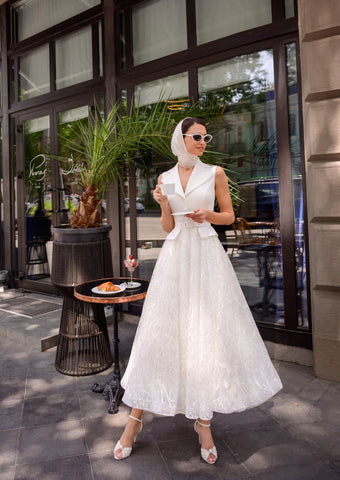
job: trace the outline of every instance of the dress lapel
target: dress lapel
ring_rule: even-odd
[[[198,161],[189,179],[185,192],[185,196],[187,196],[194,190],[211,178],[214,173],[214,170],[212,166],[205,164],[199,160]],[[183,188],[182,191],[183,193]]]
[[[181,183],[178,170],[178,163],[171,169],[163,174],[163,179],[164,183],[176,183],[176,194],[185,199],[191,192],[210,179],[213,174],[214,176],[214,169],[212,166],[205,164],[199,160],[198,160],[189,179],[184,193]]]

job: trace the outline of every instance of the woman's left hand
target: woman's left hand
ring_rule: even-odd
[[[203,223],[206,219],[207,216],[209,212],[209,210],[205,209],[195,209],[193,214],[188,214],[184,216],[191,218],[194,222],[200,223]]]

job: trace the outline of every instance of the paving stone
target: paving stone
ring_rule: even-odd
[[[277,420],[280,424],[288,424],[306,422],[306,418],[310,423],[322,420],[323,416],[322,410],[308,400],[303,398],[300,398],[298,394],[288,394],[282,392],[274,397],[271,401],[271,406],[267,403],[266,412]]]
[[[107,452],[90,455],[94,476],[94,480],[149,480],[153,479],[162,480],[174,480],[163,460],[156,445],[154,444],[136,444],[130,457],[122,461],[118,461],[114,459],[112,452]]]
[[[302,424],[292,425],[288,426],[288,430],[297,438],[310,445],[317,454],[327,459],[332,459],[332,458],[340,460],[340,431],[338,427],[329,423],[324,422],[322,423]]]
[[[223,414],[215,414],[211,423],[212,425],[212,433],[218,433],[221,437],[226,432],[234,430],[240,431],[241,430],[250,430],[252,429],[270,426],[277,426],[277,421],[260,408],[255,408],[242,412],[225,415]]]
[[[15,466],[10,467],[6,466],[7,467],[0,467],[0,480],[14,480],[15,470]]]
[[[315,403],[315,407],[319,409],[322,413],[323,420],[328,422],[334,425],[337,425],[340,429],[340,384],[334,384],[333,382],[319,400]]]
[[[37,397],[26,399],[24,403],[23,419],[22,422],[23,427],[35,426],[55,423],[60,422],[67,422],[81,419],[78,396],[76,392],[70,395],[47,395],[44,397]]]
[[[309,401],[314,403],[318,401],[327,391],[331,384],[330,382],[316,378],[314,378],[314,380],[305,388],[300,392],[299,393],[299,398],[307,399]]]
[[[107,414],[96,418],[86,419],[84,421],[86,440],[89,453],[113,452],[114,446],[120,437],[127,421],[126,417],[122,418],[121,411],[117,414],[113,415]]]
[[[19,433],[19,430],[9,430],[5,431],[0,431],[0,466],[1,468],[13,466],[15,464],[17,451],[17,445]]]
[[[171,440],[180,441],[187,438],[189,442],[195,441],[194,439],[198,437],[194,430],[194,421],[185,417],[184,415],[176,415],[172,417],[166,417],[153,414],[149,412],[145,412],[143,416],[143,429],[140,435],[146,442],[159,442]]]
[[[81,422],[72,421],[63,423],[53,424],[23,429],[21,433],[17,463],[20,465],[30,463],[36,463],[42,460],[47,461],[54,460],[60,458],[72,456],[83,455],[87,453],[86,448],[84,430]]]
[[[22,418],[23,402],[15,402],[13,403],[8,403],[7,406],[1,406],[0,411],[0,430],[6,430],[19,428],[21,425]]]
[[[79,398],[81,415],[83,419],[92,418],[97,418],[103,416],[108,415],[109,402],[105,400],[102,394],[96,394],[91,391],[87,390],[79,393]]]
[[[25,384],[26,380],[23,378],[6,378],[0,377],[0,406],[2,407],[14,403],[19,403],[23,400],[24,396],[25,388]]]
[[[188,441],[188,439],[176,440],[171,440],[158,443],[159,448],[170,470],[173,479],[200,479],[219,478],[227,480],[233,480],[237,478],[248,478],[251,476],[242,463],[235,458],[227,447],[218,436],[214,435],[214,442],[216,446],[218,454],[218,461],[213,465],[209,465],[201,459],[200,452],[197,433],[192,441]]]
[[[296,466],[283,466],[279,469],[271,470],[270,472],[262,473],[258,476],[256,476],[256,480],[339,480],[339,473],[333,470],[329,465],[322,463],[313,463]]]
[[[77,390],[76,378],[74,377],[63,375],[59,373],[54,369],[51,372],[47,371],[27,376],[25,398],[29,398],[39,396],[52,396],[60,394],[68,395],[72,396]]]
[[[288,393],[298,393],[309,385],[315,378],[313,372],[312,367],[310,367],[299,365],[289,362],[279,362],[275,365],[283,385],[283,392]]]
[[[16,468],[15,480],[73,480],[77,479],[84,480],[93,480],[91,467],[88,455],[82,455],[69,458],[63,458],[62,461],[56,460],[31,464],[21,465]]]
[[[290,434],[279,427],[270,427],[270,428],[254,430],[245,432],[230,432],[227,437],[223,438],[232,451],[245,465],[251,473],[255,473],[262,472],[268,469],[287,465],[287,461],[291,465],[297,465],[315,461],[315,457],[312,452]]]

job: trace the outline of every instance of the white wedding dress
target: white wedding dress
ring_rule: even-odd
[[[230,413],[256,406],[266,401],[282,388],[280,379],[272,364],[243,294],[230,261],[210,223],[198,224],[183,215],[175,216],[175,227],[168,236],[159,255],[150,284],[128,364],[121,383],[125,391],[122,401],[129,406],[169,416],[181,413],[188,418],[210,420],[215,412]],[[176,193],[168,197],[173,213],[202,208],[213,210],[215,198],[215,174],[216,168],[197,161],[184,193],[181,185],[177,165],[162,175],[162,183],[176,183]]]

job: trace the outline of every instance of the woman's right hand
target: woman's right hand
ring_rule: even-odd
[[[166,195],[162,195],[160,184],[157,184],[154,190],[153,191],[153,197],[158,204],[162,206],[163,206],[168,203],[168,198]]]

